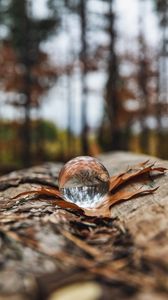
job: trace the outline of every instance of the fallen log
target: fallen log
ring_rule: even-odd
[[[150,182],[151,187],[159,186],[158,190],[154,193],[122,202],[112,207],[110,218],[80,215],[79,211],[58,207],[56,200],[49,196],[43,195],[32,195],[14,198],[20,193],[41,187],[56,187],[61,164],[47,163],[43,165],[24,170],[13,172],[0,178],[0,299],[15,300],[42,299],[73,299],[77,296],[80,300],[105,299],[135,299],[139,300],[152,299],[163,300],[168,298],[168,208],[167,204],[168,196],[167,174],[157,177]],[[134,164],[150,159],[160,165],[168,168],[168,162],[159,160],[155,158],[130,153],[118,152],[118,153],[102,155],[100,158],[112,176],[123,172]]]

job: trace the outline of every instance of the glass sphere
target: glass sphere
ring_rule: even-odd
[[[97,203],[101,201],[109,189],[109,174],[107,170],[99,160],[89,156],[80,156],[71,160],[64,165],[60,172],[58,181],[59,183],[59,188],[64,198],[69,201],[75,203],[81,207],[85,208],[94,207]]]

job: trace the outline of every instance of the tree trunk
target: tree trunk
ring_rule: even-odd
[[[18,60],[23,66],[24,71],[23,76],[23,84],[18,92],[24,95],[23,112],[23,122],[21,130],[22,146],[21,152],[22,165],[26,167],[30,166],[32,162],[31,151],[31,119],[30,112],[32,104],[31,101],[31,94],[32,80],[31,75],[32,61],[34,53],[32,50],[32,42],[31,44],[32,37],[29,14],[31,10],[31,1],[23,0],[19,7],[19,1],[15,0],[12,4],[11,10],[12,8],[14,12],[15,28],[12,37],[12,43],[16,50],[18,56]],[[22,102],[21,105],[22,108]]]
[[[147,125],[147,120],[149,113],[149,105],[150,107],[149,98],[149,89],[148,85],[149,77],[148,75],[149,71],[149,67],[147,54],[146,43],[144,33],[144,27],[143,18],[145,7],[143,1],[140,0],[139,7],[140,14],[139,21],[139,25],[140,29],[139,34],[138,40],[139,38],[139,65],[138,78],[138,82],[140,98],[140,118],[139,118],[141,126],[140,144],[142,152],[147,153],[145,154],[149,153],[149,129]]]
[[[116,46],[116,42],[115,21],[115,15],[113,9],[113,0],[109,0],[109,13],[108,17],[109,27],[108,31],[110,40],[109,51],[108,72],[108,78],[106,86],[105,98],[106,98],[108,112],[110,121],[111,133],[111,149],[114,150],[121,150],[122,148],[122,144],[121,129],[120,129],[118,120],[119,114],[119,109],[120,103],[119,105],[118,90],[119,79],[118,66],[118,61],[115,48]]]
[[[53,188],[57,183],[58,172],[62,165],[49,163],[42,166],[36,167],[21,171],[17,171],[0,178],[0,244],[1,250],[0,259],[1,263],[0,288],[0,299],[6,300],[51,299],[49,296],[55,291],[62,294],[62,298],[56,294],[52,299],[73,299],[78,291],[81,300],[86,299],[85,294],[90,295],[87,299],[105,299],[110,300],[112,294],[114,300],[130,299],[139,300],[149,299],[166,300],[168,296],[167,278],[168,274],[168,250],[167,246],[168,230],[168,214],[167,197],[168,193],[167,176],[158,177],[153,181],[153,185],[159,186],[159,190],[154,194],[124,202],[113,207],[111,211],[112,220],[91,217],[85,218],[66,209],[60,209],[52,197],[44,196],[21,196],[16,199],[11,199],[19,193],[36,189],[47,185]],[[117,152],[119,153],[102,155],[101,159],[111,174],[117,174],[124,171],[130,166],[140,161],[150,160],[157,160],[144,155],[135,155],[131,153]],[[168,162],[160,161],[161,166],[168,167]]]
[[[86,18],[86,9],[87,1],[85,0],[81,0],[80,3],[80,10],[81,30],[81,52],[80,57],[82,64],[81,74],[82,94],[81,116],[82,124],[82,132],[81,136],[82,146],[82,151],[84,155],[87,155],[89,151],[88,139],[88,135],[87,116],[87,94],[88,92],[86,79],[87,73],[87,50],[86,31],[86,27],[87,23]]]
[[[31,107],[30,88],[31,88],[30,84],[30,79],[29,68],[26,69],[25,80],[25,87],[24,94],[25,98],[24,113],[24,119],[22,127],[22,150],[22,160],[23,166],[27,167],[31,165],[31,120],[30,113]]]
[[[167,66],[168,58],[168,29],[167,31],[168,25],[168,5],[167,1],[161,1],[158,5],[160,4],[161,6],[159,10],[160,19],[161,41],[162,46],[161,47],[159,55],[158,68],[158,85],[157,118],[158,125],[157,132],[157,151],[159,156],[163,158],[167,155],[168,148],[165,142],[165,138],[167,138],[163,125],[162,121],[164,116],[167,116],[168,112],[168,64]]]

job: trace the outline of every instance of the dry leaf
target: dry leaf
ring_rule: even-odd
[[[149,163],[149,161],[146,161],[130,168],[125,172],[116,176],[112,176],[110,179],[110,191],[114,190],[116,188],[126,182],[143,174],[144,174],[153,175],[149,173],[155,171],[161,173],[161,174],[165,172],[166,170],[166,168],[160,167],[154,167],[155,163]]]

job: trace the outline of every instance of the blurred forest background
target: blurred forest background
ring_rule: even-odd
[[[127,150],[155,155],[168,160],[168,11],[168,0],[48,0],[0,0],[0,174],[5,172],[45,161],[65,161],[72,157],[83,154],[96,155],[101,152],[116,150]]]

